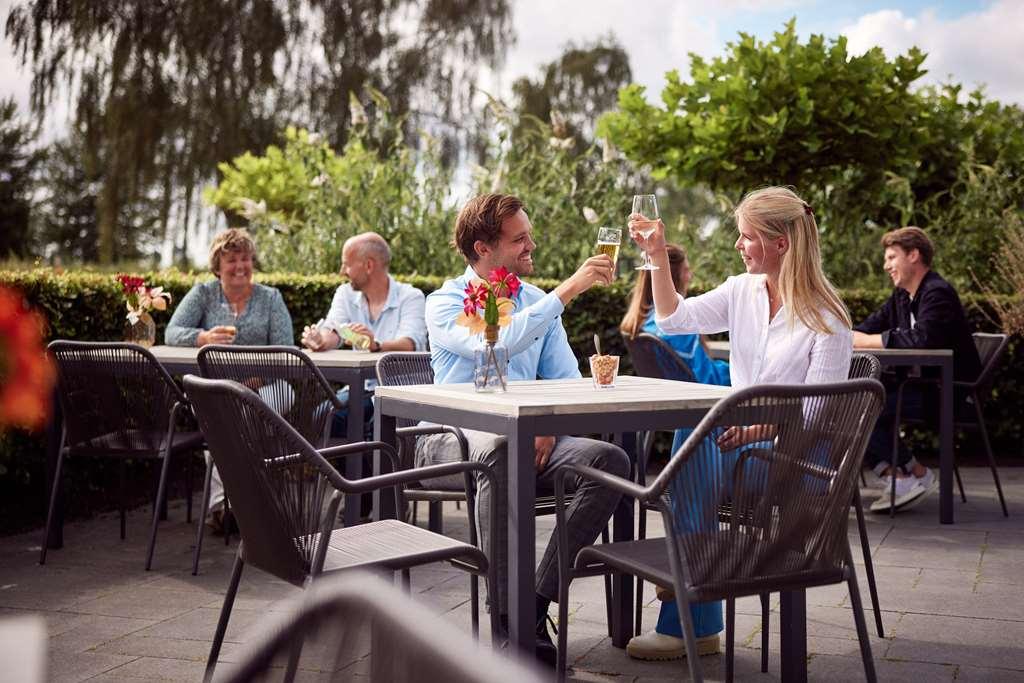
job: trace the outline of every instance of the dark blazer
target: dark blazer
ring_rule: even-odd
[[[929,271],[921,282],[913,301],[905,289],[896,288],[882,307],[853,329],[870,334],[881,334],[883,346],[887,348],[948,348],[954,351],[954,378],[959,381],[974,381],[980,372],[981,364],[972,336],[972,330],[955,289],[934,271]],[[911,313],[916,323],[911,327]]]

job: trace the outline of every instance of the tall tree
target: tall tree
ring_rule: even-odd
[[[217,163],[246,151],[266,148],[288,122],[323,129],[331,143],[342,146],[349,126],[348,94],[370,84],[384,91],[399,110],[422,100],[441,116],[454,115],[450,95],[461,75],[471,75],[476,65],[498,60],[510,36],[507,0],[28,0],[11,10],[5,29],[23,63],[32,65],[32,109],[41,116],[62,88],[70,89],[88,153],[82,162],[87,169],[103,156],[103,181],[97,204],[99,260],[107,263],[121,256],[117,246],[132,227],[118,221],[122,208],[161,192],[164,231],[172,215],[188,215],[196,187],[215,176]],[[176,188],[183,188],[184,211],[172,212],[169,205],[177,199]]]
[[[31,197],[34,181],[33,175],[44,155],[34,147],[38,129],[19,117],[17,104],[11,99],[0,100],[0,258],[11,255],[23,258],[29,255]]]
[[[616,106],[618,91],[633,81],[627,53],[612,35],[587,44],[581,45],[569,44],[559,58],[541,67],[539,78],[535,80],[529,77],[519,78],[512,86],[516,110],[519,115],[532,115],[544,121],[550,121],[554,112],[555,128],[563,128],[561,137],[573,137],[582,150],[592,141],[595,123],[598,117]]]

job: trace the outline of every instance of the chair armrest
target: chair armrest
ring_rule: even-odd
[[[564,479],[571,473],[575,473],[585,478],[590,479],[631,498],[647,501],[649,494],[648,489],[640,486],[631,481],[589,466],[578,464],[566,464],[561,470],[555,480],[556,498],[561,490],[564,495]]]
[[[398,470],[398,460],[397,455],[394,451],[392,446],[384,442],[374,441],[364,441],[318,449],[317,451],[320,456],[326,459],[331,459],[337,457],[350,457],[356,455],[361,455],[369,451],[379,450],[388,460],[393,470]]]
[[[492,485],[496,485],[496,477],[490,467],[482,463],[474,462],[454,462],[389,473],[361,479],[357,482],[351,482],[348,488],[351,493],[363,493],[382,488],[429,479],[437,477],[470,472],[478,472],[489,478]]]
[[[398,438],[403,437],[429,435],[448,433],[453,434],[458,439],[460,448],[460,459],[463,461],[468,461],[468,442],[461,429],[445,425],[422,425],[420,426],[413,426],[396,429],[395,433]]]

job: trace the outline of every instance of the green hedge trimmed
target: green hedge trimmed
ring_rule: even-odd
[[[48,339],[118,340],[122,337],[125,310],[120,288],[111,275],[85,272],[56,273],[48,270],[0,272],[0,284],[19,288],[33,306],[42,312],[49,322]],[[45,499],[43,472],[46,437],[10,432],[0,435],[0,532],[43,524]],[[623,355],[623,372],[631,371],[618,330],[618,323],[626,308],[631,284],[623,278],[611,286],[593,288],[573,302],[563,317],[572,346],[584,369],[587,357],[592,353],[594,332],[599,333],[606,348]],[[1019,406],[1024,403],[1024,346],[1015,338],[1001,369],[987,413],[996,451],[1007,465],[1020,463],[1022,431]],[[267,273],[256,276],[259,282],[279,289],[291,313],[297,341],[303,326],[324,316],[341,279],[337,276]],[[118,477],[109,464],[98,462],[87,467],[69,467],[70,515],[89,513],[97,504],[106,505],[105,492]],[[197,280],[211,275],[163,271],[143,274],[150,286],[163,286],[177,303]],[[882,304],[889,291],[849,291],[842,293],[854,320],[859,320]],[[995,312],[989,299],[966,293],[963,300],[978,331],[995,331]],[[443,283],[443,278],[419,276],[395,276],[429,294]],[[156,312],[157,338],[160,344],[170,312]],[[533,283],[550,291],[558,282],[533,279]],[[149,495],[149,487],[141,487],[137,493],[140,501]]]

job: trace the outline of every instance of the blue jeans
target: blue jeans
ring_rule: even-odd
[[[347,437],[348,421],[348,407],[349,391],[348,387],[344,387],[335,394],[346,407],[333,411],[330,437],[343,438]],[[372,440],[373,429],[372,422],[374,413],[372,392],[365,392],[364,397],[364,439]]]
[[[691,603],[690,609],[695,631],[695,636],[699,638],[720,633],[724,628],[724,619],[722,601],[713,601],[702,603]],[[655,631],[661,634],[682,638],[683,632],[677,603],[673,600],[662,603],[658,621]],[[692,429],[678,429],[675,433],[671,451],[673,456],[692,431]],[[682,516],[677,514],[677,520],[686,523]]]

